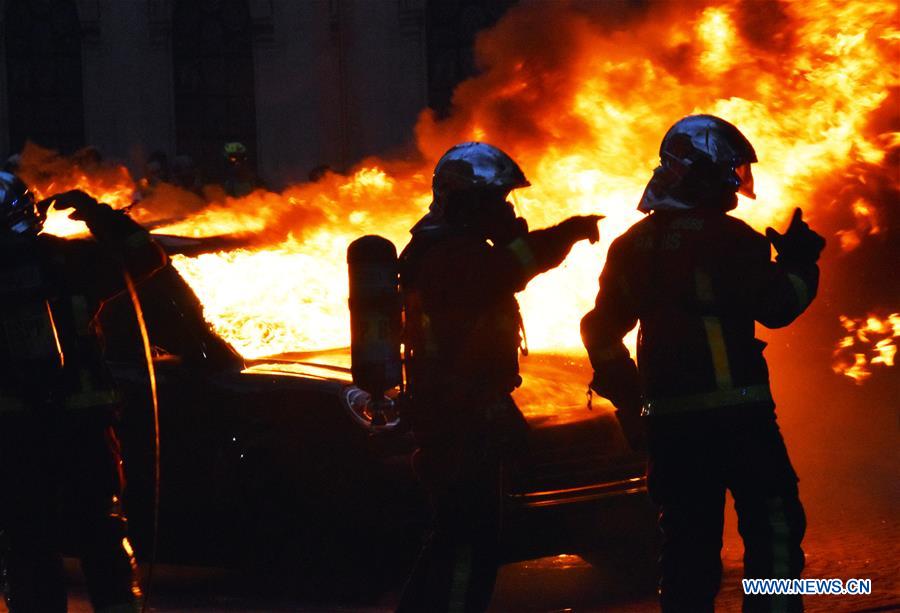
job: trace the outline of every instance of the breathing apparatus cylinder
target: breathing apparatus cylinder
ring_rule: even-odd
[[[402,384],[401,340],[402,324],[402,304],[399,286],[399,265],[395,246],[387,239],[374,235],[367,235],[356,240],[348,247],[347,254],[349,277],[349,300],[351,335],[351,370],[354,384],[371,395],[373,424],[379,425],[384,423],[383,406],[385,392]]]

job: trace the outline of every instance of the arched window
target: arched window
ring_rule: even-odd
[[[7,0],[5,27],[8,95],[8,114],[11,152],[20,151],[27,139],[42,146],[70,153],[84,145],[84,125],[80,26],[75,0]]]
[[[206,173],[208,179],[219,180],[224,166],[222,150],[225,142],[240,141],[248,147],[250,163],[255,166],[256,127],[252,46],[252,26],[247,0],[176,0],[172,23],[174,93],[177,153],[190,155]]]

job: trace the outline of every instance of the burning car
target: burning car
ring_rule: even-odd
[[[474,139],[500,143],[518,159],[535,186],[516,198],[515,207],[540,226],[586,211],[606,214],[599,245],[575,247],[564,266],[533,281],[520,298],[533,355],[522,361],[525,381],[516,398],[531,424],[536,471],[509,489],[508,543],[538,545],[546,531],[515,539],[532,518],[561,517],[540,526],[564,526],[576,509],[602,502],[604,495],[640,488],[641,459],[628,455],[606,404],[584,409],[581,363],[577,322],[591,306],[609,243],[641,217],[635,208],[657,155],[659,138],[674,119],[690,112],[712,113],[740,126],[764,154],[756,170],[759,200],[734,212],[757,230],[782,226],[797,205],[838,239],[823,262],[823,278],[834,279],[813,320],[826,355],[834,349],[834,370],[861,382],[894,364],[898,334],[896,299],[880,275],[891,254],[896,188],[896,12],[871,3],[851,2],[824,10],[818,3],[774,3],[772,11],[758,12],[752,2],[677,3],[625,11],[606,3],[561,7],[526,2],[481,36],[476,51],[483,72],[459,86],[451,116],[422,112],[409,159],[371,158],[310,183],[287,185],[278,193],[259,190],[241,198],[202,198],[163,184],[135,206],[135,182],[123,166],[88,169],[32,146],[21,152],[21,171],[40,199],[68,189],[82,189],[117,208],[129,207],[134,218],[157,231],[188,237],[236,236],[236,241],[172,257],[174,267],[142,289],[160,383],[163,464],[160,539],[162,554],[182,543],[192,556],[241,555],[256,546],[255,556],[269,556],[291,536],[338,559],[344,543],[397,543],[421,525],[424,508],[405,457],[411,446],[401,424],[376,431],[351,397],[346,353],[289,354],[298,348],[347,346],[345,247],[357,236],[377,232],[400,246],[429,202],[431,168],[449,144]],[[146,371],[127,299],[104,313],[117,373],[130,399],[124,423],[132,517],[139,528],[149,522],[152,452]],[[71,220],[51,214],[46,230],[63,236],[79,232]],[[575,530],[546,537],[556,551]],[[614,524],[609,513],[590,516]]]
[[[259,567],[300,567],[330,572],[369,569],[366,576],[404,567],[414,553],[427,522],[427,510],[408,459],[415,445],[396,409],[389,402],[383,424],[373,424],[368,395],[352,384],[348,349],[286,354],[249,359],[241,356],[205,322],[199,300],[174,268],[168,267],[140,288],[139,295],[148,327],[158,388],[161,450],[159,548],[160,560]],[[507,522],[504,537],[509,560],[590,549],[603,534],[620,529],[614,513],[645,513],[647,535],[652,532],[652,511],[643,493],[644,458],[629,452],[609,406],[601,401],[589,412],[584,402],[585,366],[570,358],[546,355],[529,357],[523,362],[525,383],[516,397],[532,428],[530,446],[533,456],[529,473],[511,476],[505,492]],[[148,552],[152,541],[153,477],[153,426],[147,370],[130,301],[123,296],[105,305],[101,322],[108,339],[107,356],[127,400],[121,429],[128,481],[126,501],[138,550]],[[608,501],[632,499],[626,506]]]

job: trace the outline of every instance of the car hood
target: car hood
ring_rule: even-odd
[[[352,383],[349,348],[336,349],[310,352],[292,352],[246,360],[247,365],[243,372],[250,374],[273,374],[306,378],[328,379],[348,384]]]
[[[607,400],[595,396],[588,405],[587,385],[592,373],[586,357],[566,355],[533,353],[522,358],[520,364],[523,383],[512,395],[523,414],[530,423],[543,426],[558,425],[612,416],[614,409]],[[247,361],[246,373],[269,374],[333,380],[348,384],[352,383],[349,347],[322,351],[286,353]]]

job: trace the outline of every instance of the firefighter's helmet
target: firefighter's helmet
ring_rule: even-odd
[[[226,143],[223,148],[223,155],[228,163],[233,164],[240,164],[247,160],[248,153],[248,149],[243,143],[235,141]]]
[[[479,142],[466,142],[454,146],[443,155],[436,165],[432,181],[433,197],[428,214],[413,227],[412,233],[438,228],[446,224],[461,226],[477,225],[477,219],[495,208],[512,209],[504,200],[511,190],[530,185],[519,165],[507,154],[493,145]]]
[[[21,235],[36,235],[42,229],[45,219],[45,215],[37,209],[33,195],[26,185],[19,177],[12,173],[0,170],[0,230]]]
[[[493,145],[479,142],[466,142],[454,146],[443,155],[436,165],[432,181],[432,187],[435,199],[439,199],[450,193],[478,189],[489,189],[508,192],[514,189],[531,185],[516,162],[507,154]]]
[[[670,128],[663,139],[660,148],[660,164],[646,189],[639,207],[643,212],[660,208],[695,208],[705,196],[712,196],[712,201],[736,202],[733,194],[738,193],[755,199],[752,173],[750,165],[757,162],[757,156],[750,142],[734,125],[720,118],[710,115],[691,115],[681,119]]]

